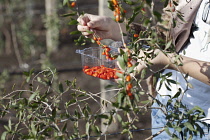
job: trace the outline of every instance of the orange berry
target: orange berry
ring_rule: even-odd
[[[103,45],[102,49],[103,47],[103,49],[109,47],[107,45]]]
[[[113,15],[116,16],[117,14],[117,12],[115,11],[113,11]]]
[[[120,20],[120,15],[118,14],[115,16],[115,19],[118,23]]]
[[[129,75],[126,76],[126,80],[127,82],[131,81],[131,76]]]
[[[105,50],[107,52],[109,52],[111,49],[108,47],[106,47]]]
[[[89,68],[89,66],[84,66],[83,69],[85,69]]]
[[[140,36],[137,34],[132,35],[137,38],[138,37]]]
[[[132,87],[132,84],[130,83],[128,83],[126,87],[126,91],[130,91]]]
[[[116,0],[112,0],[112,1],[115,6],[118,5],[118,1]]]
[[[71,3],[71,6],[72,8],[76,6],[76,2],[75,1]]]
[[[102,55],[106,55],[104,50],[102,53]]]
[[[110,55],[109,57],[107,54],[106,59],[110,59]]]
[[[109,56],[109,52],[105,51],[105,55],[108,56]]]
[[[118,79],[119,78],[115,73],[114,78],[114,79]]]
[[[93,39],[96,41],[97,39],[94,35]]]
[[[120,8],[118,7],[115,8],[116,14],[120,14]]]
[[[101,42],[97,40],[96,42],[99,46],[101,43]]]
[[[132,67],[133,66],[131,62],[129,62],[131,61],[127,62],[127,66],[130,67]]]

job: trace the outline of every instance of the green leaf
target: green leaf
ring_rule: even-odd
[[[135,3],[133,1],[129,0],[124,0],[125,3],[129,5],[133,5]]]
[[[107,119],[109,118],[108,115],[101,114],[97,116],[100,118]]]
[[[179,132],[183,131],[182,130],[182,128],[178,126],[175,126],[174,129]]]
[[[121,73],[116,72],[116,76],[120,77],[118,78],[123,78],[125,76]]]
[[[78,31],[74,31],[70,32],[70,35],[80,34],[82,32]]]
[[[123,57],[124,56],[118,56],[117,61],[118,59],[119,64],[121,69],[125,70],[126,66],[125,61]]]
[[[163,129],[165,130],[165,131],[168,135],[172,135],[171,134],[168,127],[167,127]]]
[[[88,121],[86,124],[86,134],[89,135],[90,127],[90,123]]]
[[[144,69],[141,71],[141,78],[144,79],[146,75],[146,71],[148,70]]]
[[[117,114],[118,121],[121,122],[122,122],[122,119],[121,115]]]
[[[159,12],[155,11],[153,11],[153,13],[156,17],[158,21],[161,21],[161,14]]]
[[[121,133],[122,134],[128,133],[130,131],[128,129],[124,129]]]
[[[62,93],[64,92],[63,85],[62,83],[59,83],[59,92]]]
[[[9,130],[11,131],[12,130],[12,126],[11,119],[9,119],[8,124]]]
[[[141,101],[142,104],[146,104],[150,102],[150,100],[144,100],[146,101]]]
[[[124,96],[122,92],[120,92],[119,94],[118,92],[117,100],[119,104],[120,107],[124,98]]]
[[[1,136],[1,140],[6,140],[6,135],[7,137],[8,132],[3,132]]]
[[[75,16],[76,14],[76,12],[71,12],[73,13],[69,13],[61,15],[59,16],[66,17],[71,16]]]
[[[52,113],[52,118],[54,119],[56,116],[56,108],[53,108]]]
[[[37,96],[38,92],[35,92],[29,97],[28,101],[30,102]]]
[[[170,42],[167,42],[165,49],[166,50],[171,47],[172,41],[168,41]]]
[[[204,112],[204,110],[198,106],[194,106],[191,110],[196,110],[202,112]]]
[[[63,0],[63,6],[67,4],[69,0]]]
[[[100,134],[99,128],[97,126],[93,125],[91,125],[91,130],[97,134]]]
[[[172,99],[177,98],[179,97],[181,93],[181,89],[179,87],[178,91],[179,90],[173,97]]]
[[[76,20],[72,20],[67,24],[72,25],[77,25],[78,23],[78,21]]]
[[[188,122],[185,122],[184,124],[189,130],[194,131],[195,131],[195,130],[192,124]]]

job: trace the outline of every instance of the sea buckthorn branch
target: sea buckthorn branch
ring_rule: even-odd
[[[109,0],[108,3],[109,3],[109,7],[113,12],[114,18],[115,16],[115,21],[118,22],[123,22],[126,11],[126,10],[123,9],[121,5],[122,5],[121,2],[122,1],[116,0]]]
[[[119,90],[116,96],[116,102],[113,102],[113,106],[116,108],[121,108],[124,112],[128,113],[133,110],[134,114],[137,113],[136,107],[141,99],[140,91],[141,87],[140,83],[143,79],[145,74],[144,71],[139,79],[133,74],[137,72],[135,68],[138,64],[137,60],[139,59],[144,62],[148,69],[150,69],[152,65],[151,60],[156,57],[155,51],[154,50],[161,46],[163,52],[167,54],[168,52],[173,51],[172,47],[167,48],[167,41],[169,41],[164,39],[166,38],[161,38],[159,35],[155,25],[153,25],[154,23],[161,22],[161,14],[154,10],[154,4],[152,1],[144,0],[138,0],[134,1],[128,0],[109,0],[110,9],[114,12],[114,19],[118,24],[120,28],[120,23],[125,23],[128,31],[127,36],[129,36],[129,42],[124,41],[124,35],[126,34],[121,31],[123,44],[124,49],[119,49],[121,50],[117,58],[117,60],[123,72],[117,73],[117,77],[122,80],[118,83]],[[108,71],[104,71],[100,73],[103,66],[98,66],[100,67],[95,68],[91,71],[91,67],[85,67],[84,71],[88,73],[93,76],[101,78],[103,77],[102,74],[109,75]],[[100,38],[97,34],[93,33],[94,35],[94,39],[97,44],[104,49],[103,53],[109,60],[112,56],[110,54],[110,48],[102,43]],[[132,25],[136,18],[140,13],[142,17],[138,21],[140,21],[143,28],[140,28],[137,33],[136,30],[132,30],[130,26]],[[178,4],[174,0],[170,0],[166,1],[164,6],[169,5],[172,9],[168,11],[173,15],[175,11],[174,7]],[[126,16],[126,12],[123,8],[124,3],[129,5],[133,11],[132,15],[127,18]],[[170,77],[170,74],[160,76],[157,74],[161,80],[164,79],[171,84],[172,82],[166,80]],[[129,114],[127,118],[130,124],[126,128],[131,128],[133,123],[135,119],[129,117]],[[147,105],[156,99],[151,98],[153,100],[145,104],[146,108],[150,108]],[[138,57],[140,53],[144,53],[145,57]],[[159,103],[159,104],[161,105],[161,109],[167,107]],[[150,48],[144,49],[144,46],[150,46]],[[112,79],[109,77],[104,77],[104,79]],[[162,46],[168,49],[166,50],[163,49]],[[132,63],[136,61],[137,63]]]
[[[113,10],[114,10],[114,17],[115,15],[116,22],[123,22],[123,20],[119,21],[118,18],[120,16],[118,16],[120,13],[119,7],[122,7],[118,5],[121,4],[121,0],[119,3],[117,0],[112,0],[112,4],[113,4],[110,9]],[[128,67],[129,68],[133,66],[132,62],[131,64],[132,58],[132,57],[130,53],[130,49],[128,49],[126,44],[124,43],[123,43],[125,48],[125,52],[126,52],[128,57],[126,61],[125,59],[126,63],[126,67]],[[134,99],[133,92],[132,94],[131,90],[133,87],[132,83],[127,81],[126,82],[125,88],[126,94],[131,98],[129,99]],[[135,39],[139,37],[139,34],[134,34],[133,36]],[[123,34],[122,37],[122,39],[124,42],[123,38]]]

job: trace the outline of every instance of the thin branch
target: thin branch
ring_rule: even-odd
[[[150,140],[162,133],[164,130],[165,132],[165,128],[162,128],[160,131],[153,135],[145,139],[146,140]]]

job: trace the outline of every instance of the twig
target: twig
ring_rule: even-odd
[[[35,93],[33,91],[27,90],[16,90],[14,91],[13,91],[1,98],[1,100],[4,99],[9,96],[17,92],[26,92]]]
[[[162,128],[160,131],[153,135],[145,139],[146,140],[150,140],[162,133],[165,129],[166,128]]]

